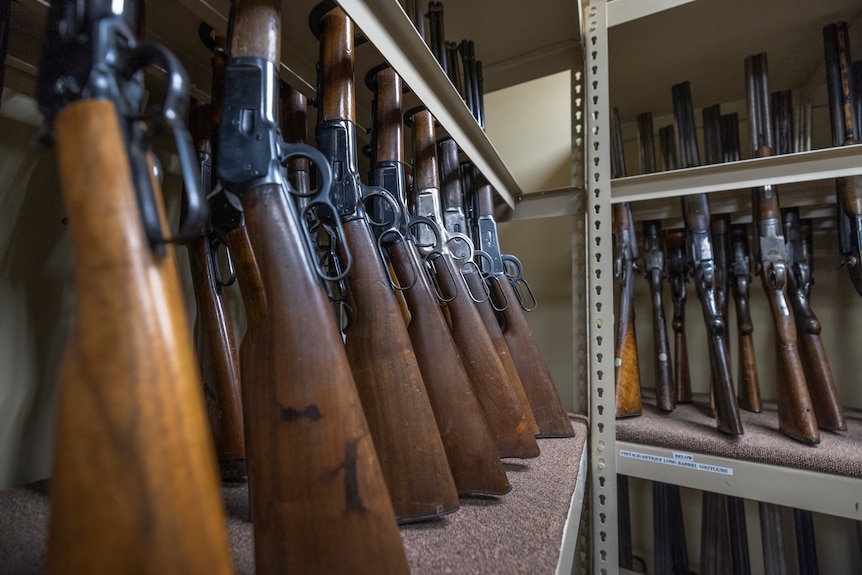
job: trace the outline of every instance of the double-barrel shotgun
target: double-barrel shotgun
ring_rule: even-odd
[[[644,259],[644,275],[649,285],[652,303],[653,347],[654,372],[657,406],[664,411],[672,411],[676,405],[676,393],[674,387],[673,374],[663,300],[663,291],[665,272],[664,242],[660,220],[650,220],[643,223]],[[637,115],[641,174],[656,173],[656,161],[652,117],[650,112]]]
[[[390,276],[367,216],[365,206],[378,200],[396,209],[397,200],[382,188],[369,188],[360,181],[356,137],[355,75],[354,71],[355,35],[353,21],[333,2],[324,2],[316,7],[308,20],[320,39],[320,64],[318,121],[316,131],[317,145],[333,170],[332,198],[335,212],[321,211],[318,216],[343,230],[350,257],[341,249],[337,255],[342,258],[346,285],[345,300],[350,311],[345,337],[345,348],[398,520],[407,522],[445,515],[458,509],[459,501],[456,487],[418,363],[396,295],[390,285]]]
[[[619,288],[619,294],[616,317],[614,366],[615,376],[616,418],[639,416],[642,412],[642,403],[635,331],[634,302],[634,286],[638,253],[634,223],[629,203],[623,202],[613,205],[613,231],[615,255],[614,272]],[[618,110],[614,109],[612,117],[611,132],[611,177],[618,178],[627,176],[622,143],[622,133]]]
[[[441,302],[407,221],[406,196],[406,173],[402,113],[402,80],[388,64],[374,68],[365,78],[374,92],[374,141],[371,184],[387,190],[398,203],[397,218],[378,235],[398,278],[403,282],[401,290],[409,310],[407,329],[427,391],[458,493],[501,495],[507,493],[511,488],[498,454],[497,448],[446,320]]]
[[[386,485],[335,318],[322,282],[323,276],[332,279],[315,259],[314,244],[308,233],[306,216],[316,209],[333,214],[335,209],[330,199],[332,171],[326,158],[313,147],[283,142],[278,126],[278,75],[281,41],[281,2],[276,0],[238,0],[234,6],[229,61],[225,71],[224,117],[219,132],[217,174],[229,200],[241,207],[255,267],[236,267],[250,324],[240,350],[251,508],[257,573],[301,572],[406,573],[409,569]],[[302,211],[292,199],[298,192],[286,178],[284,165],[297,156],[310,160],[315,187],[308,191]]]
[[[775,324],[777,391],[779,430],[786,435],[803,443],[816,444],[820,439],[817,423],[798,348],[796,326],[787,296],[789,270],[777,188],[771,184],[752,189],[753,220],[757,233],[755,240],[755,256]],[[766,53],[746,57],[745,64],[748,110],[752,157],[764,157],[773,155],[773,150]]]
[[[160,46],[136,42],[135,2],[53,1],[48,13],[37,93],[39,104],[53,136],[64,204],[68,213],[74,253],[77,311],[61,367],[46,570],[50,573],[233,573],[213,446],[207,427],[201,382],[177,272],[173,243],[195,237],[206,223],[206,203],[198,182],[194,148],[183,123],[188,103],[186,74],[175,57]],[[187,212],[177,233],[169,234],[149,136],[157,130],[167,130],[175,143],[185,186]],[[165,95],[144,111],[143,67],[156,66],[166,73]]]
[[[687,261],[702,307],[707,333],[711,372],[718,430],[731,435],[742,435],[743,429],[734,392],[731,370],[727,354],[727,327],[721,312],[716,294],[715,256],[710,229],[710,211],[707,196],[703,193],[684,196],[681,201],[687,240]],[[674,113],[679,131],[681,169],[699,166],[699,156],[695,130],[693,107],[689,82],[683,82],[672,87]]]

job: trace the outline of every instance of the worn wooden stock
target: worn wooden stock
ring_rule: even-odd
[[[397,517],[402,522],[415,521],[451,513],[459,507],[457,491],[423,380],[398,301],[389,285],[389,277],[368,223],[360,210],[341,221],[353,261],[346,277],[347,287],[346,297],[351,313],[351,324],[345,334],[345,348]],[[354,50],[354,25],[343,10],[337,7],[323,15],[321,108],[324,120],[355,121]],[[340,178],[358,178],[344,160]],[[348,141],[346,146],[355,148],[355,141]]]
[[[731,228],[731,241],[734,254],[733,275],[731,290],[734,298],[737,320],[739,360],[738,393],[739,408],[758,413],[762,411],[762,404],[753,338],[753,324],[751,319],[749,289],[751,282],[747,224],[734,224]]]
[[[810,220],[799,220],[798,210],[791,208],[783,212],[790,268],[788,275],[789,281],[788,289],[796,326],[801,360],[818,427],[829,430],[847,430],[847,425],[843,409],[838,396],[837,387],[821,336],[821,324],[811,308],[810,301],[813,273],[812,237]]]
[[[777,356],[777,396],[780,432],[801,442],[811,444],[819,443],[820,436],[798,348],[796,326],[787,296],[788,276],[791,272],[787,267],[786,251],[781,222],[781,215],[777,188],[768,185],[752,189],[753,220],[758,227],[757,253],[761,263],[761,279],[774,319]],[[772,155],[772,140],[766,53],[746,57],[745,63],[750,132],[753,155],[763,157]]]
[[[186,243],[196,304],[196,316],[193,329],[195,346],[207,400],[207,408],[212,429],[222,480],[236,480],[247,476],[242,412],[239,358],[226,296],[213,268],[213,252],[208,234],[203,233]],[[209,169],[212,152],[210,143],[211,117],[208,107],[193,108],[190,117],[190,127],[199,159]]]
[[[672,326],[674,333],[674,386],[677,403],[691,403],[691,387],[685,327],[686,277],[684,248],[685,234],[683,229],[665,230],[665,242],[668,259],[668,272],[673,304],[673,313]]]
[[[672,411],[676,404],[676,394],[673,385],[673,375],[662,294],[664,274],[664,254],[662,248],[661,224],[658,220],[644,222],[645,261],[646,265],[645,276],[649,285],[652,302],[654,371],[657,405],[662,411]]]
[[[446,307],[449,312],[451,333],[463,356],[465,366],[470,377],[501,457],[538,457],[539,447],[507,377],[505,370],[472,297],[460,265],[447,253],[435,259],[435,278],[448,300]],[[414,154],[414,188],[419,189],[439,189],[439,174],[437,167],[434,119],[426,109],[413,114]]]
[[[62,363],[51,496],[51,513],[47,566],[49,573],[232,573],[212,440],[207,430],[201,382],[195,360],[172,248],[166,245],[167,257],[154,256],[145,239],[116,108],[107,100],[82,100],[66,106],[55,119],[58,168],[75,251],[75,279],[78,296],[77,316]]]
[[[499,495],[509,492],[510,486],[498,454],[496,444],[487,424],[443,312],[412,238],[400,238],[387,244],[390,260],[396,275],[407,288],[402,290],[409,312],[407,329],[426,388],[457,490],[461,494],[481,493]],[[392,68],[385,68],[376,73],[375,84],[377,111],[375,124],[377,148],[376,162],[404,163],[403,124],[401,110],[402,81]],[[400,199],[402,189],[389,190]]]
[[[280,184],[264,184],[240,191],[249,242],[259,271],[263,294],[249,303],[244,269],[237,270],[249,314],[249,330],[240,349],[249,468],[251,513],[254,530],[257,573],[371,573],[394,572],[405,573],[409,570],[386,486],[328,298],[314,270],[294,208]],[[261,57],[277,64],[280,41],[280,1],[238,0],[235,10],[232,56]]]

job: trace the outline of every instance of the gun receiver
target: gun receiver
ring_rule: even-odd
[[[441,254],[428,253],[426,259],[432,262],[434,278],[443,291],[449,312],[451,333],[464,358],[464,364],[474,385],[474,391],[481,405],[501,457],[535,457],[539,455],[539,447],[527,424],[527,420],[507,377],[505,370],[474,301],[477,297],[469,288],[467,277],[480,274],[478,267],[470,260],[454,258],[446,246],[454,244],[445,229],[440,227],[443,219],[439,194],[439,175],[437,164],[434,118],[423,107],[407,111],[408,124],[413,125],[414,157],[414,196],[410,202],[415,216],[422,216],[432,221],[441,239]],[[472,247],[468,236],[458,237],[457,245],[470,247],[466,252],[472,255]]]
[[[495,495],[506,494],[511,488],[499,458],[496,445],[472,388],[472,384],[451,334],[441,306],[408,227],[405,233],[394,231],[381,235],[381,242],[386,248],[397,276],[404,281],[414,280],[411,285],[402,290],[410,312],[407,328],[425,384],[453,477],[459,494],[481,493]],[[386,65],[377,68],[366,78],[374,91],[375,105],[374,137],[376,146],[371,180],[373,185],[384,187],[392,196],[399,199],[400,217],[406,217],[406,207],[402,201],[406,196],[402,112],[402,80],[392,68]]]
[[[224,120],[219,132],[220,143],[217,169],[222,185],[242,203],[249,242],[260,274],[262,301],[251,302],[250,326],[240,351],[248,451],[251,514],[255,532],[256,569],[260,573],[350,571],[372,573],[409,571],[388,493],[338,329],[319,275],[325,274],[314,259],[312,243],[302,223],[312,208],[335,212],[329,197],[333,175],[325,157],[312,147],[282,142],[275,119],[278,87],[276,63],[280,61],[281,3],[275,0],[237,0],[234,13],[231,58],[225,72]],[[298,155],[310,159],[317,174],[302,219],[289,195],[297,192],[285,178],[283,165]],[[239,277],[244,295],[247,280],[240,268]]]
[[[615,251],[615,274],[620,290],[616,319],[615,356],[614,362],[615,372],[616,417],[620,418],[640,415],[642,411],[642,404],[635,332],[634,309],[633,302],[635,273],[637,269],[637,246],[633,220],[628,202],[613,205],[613,232]],[[625,161],[622,145],[622,136],[618,109],[613,110],[611,129],[611,174],[613,178],[625,177],[626,173]]]
[[[858,103],[862,98],[853,79],[850,49],[850,41],[846,21],[828,25],[823,30],[829,103],[833,142],[833,146],[840,146],[858,144],[862,139],[862,121],[857,110]],[[854,175],[836,179],[839,243],[843,264],[848,270],[853,284],[858,293],[862,295],[862,204],[862,176]]]
[[[847,426],[842,407],[838,397],[837,387],[821,337],[821,325],[810,306],[811,288],[813,284],[813,260],[811,222],[799,219],[798,208],[783,209],[784,228],[786,236],[788,275],[788,286],[805,377],[813,405],[817,423],[821,429],[836,430],[846,430]]]
[[[364,202],[382,198],[393,210],[398,204],[385,190],[368,188],[359,181],[355,129],[354,27],[352,21],[340,7],[333,7],[321,17],[321,101],[317,135],[318,147],[334,170],[334,203],[353,257],[353,264],[347,272],[347,302],[353,313],[345,337],[345,347],[391,496],[396,515],[401,523],[445,515],[455,511],[459,505],[457,491],[421,373],[398,302],[392,289],[380,289],[390,284],[390,278],[365,214]]]
[[[684,217],[688,249],[687,256],[689,267],[702,307],[707,330],[714,398],[716,406],[717,424],[719,431],[733,435],[741,435],[743,430],[733,389],[733,384],[726,343],[727,333],[726,324],[722,315],[716,293],[715,263],[712,239],[710,233],[710,216],[708,200],[705,194],[696,194],[682,197],[682,210]],[[675,84],[672,89],[675,115],[679,131],[682,169],[699,165],[693,110],[689,83]]]
[[[673,385],[673,376],[666,323],[665,319],[662,293],[665,274],[663,239],[660,220],[643,222],[645,277],[649,285],[652,299],[653,339],[653,356],[657,404],[660,410],[672,411],[676,404],[676,394]],[[655,150],[653,132],[652,117],[650,113],[643,113],[637,117],[638,126],[641,172],[645,174],[656,172]]]
[[[810,444],[819,443],[819,433],[798,349],[796,328],[787,298],[788,269],[785,242],[782,230],[778,194],[775,186],[768,185],[752,190],[753,219],[757,226],[758,236],[755,246],[756,259],[760,264],[761,280],[769,302],[775,323],[779,422],[779,430],[793,439]],[[759,157],[772,155],[772,138],[766,54],[761,53],[746,58],[745,63],[752,155]]]
[[[53,134],[59,175],[75,253],[76,315],[61,367],[51,497],[47,568],[50,573],[233,573],[224,523],[224,510],[218,489],[213,443],[207,428],[200,375],[196,367],[172,242],[192,238],[203,228],[207,206],[197,181],[194,148],[182,122],[188,102],[186,74],[175,57],[160,46],[136,43],[134,3],[56,1],[49,7],[37,93],[40,107]],[[159,128],[168,128],[176,143],[185,185],[187,212],[176,238],[166,240],[166,219],[148,136]],[[157,65],[167,73],[168,87],[163,100],[143,111],[143,67]]]

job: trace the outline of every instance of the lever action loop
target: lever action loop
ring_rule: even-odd
[[[377,245],[378,253],[383,254],[385,249],[384,244],[390,244],[407,241],[404,236],[396,227],[385,230],[377,239]],[[418,271],[411,259],[411,269],[413,273],[412,278],[409,284],[405,286],[399,285],[392,274],[387,274],[391,287],[397,291],[405,291],[414,287],[418,280]],[[390,235],[395,237],[395,239],[389,240],[385,239]],[[388,270],[388,265],[383,267]]]
[[[523,266],[519,259],[513,255],[509,254],[502,255],[505,273],[509,280],[513,288],[520,305],[526,312],[534,311],[538,305],[537,299],[530,285],[523,276]],[[524,302],[529,301],[529,305]]]

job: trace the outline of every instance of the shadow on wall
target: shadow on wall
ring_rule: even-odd
[[[27,483],[50,475],[53,439],[57,374],[74,306],[71,245],[68,230],[62,222],[65,215],[58,185],[53,152],[36,150],[31,144],[36,128],[0,117],[0,158],[0,304],[0,488]]]

